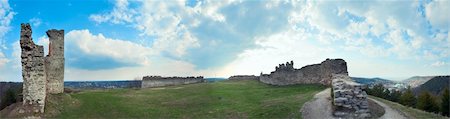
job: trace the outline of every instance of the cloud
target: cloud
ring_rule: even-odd
[[[445,62],[441,61],[437,61],[433,63],[432,62],[431,66],[436,67],[441,67],[447,65],[449,65]]]
[[[359,51],[364,55],[372,57],[385,57],[390,55],[394,55],[401,59],[415,59],[419,58],[424,59],[421,53],[425,50],[429,50],[435,53],[439,53],[446,52],[444,44],[433,41],[429,42],[425,39],[433,39],[435,35],[444,36],[439,34],[449,34],[445,31],[441,33],[430,31],[427,17],[423,15],[423,7],[427,3],[416,1],[366,1],[362,2],[348,1],[342,1],[338,2],[330,1],[306,1],[304,4],[298,5],[292,15],[290,20],[293,25],[314,34],[318,34],[319,41],[325,44],[339,44],[344,42],[343,47],[348,50],[353,51]],[[444,9],[440,9],[435,12],[440,13]],[[389,49],[387,52],[383,49]],[[447,15],[439,15],[442,16],[449,16]]]
[[[85,54],[89,56],[96,57],[96,56],[101,57],[110,58],[123,63],[129,63],[141,65],[149,65],[149,61],[148,58],[154,53],[152,49],[129,41],[117,39],[108,38],[100,34],[93,34],[88,30],[72,30],[66,34],[65,38],[66,42],[66,49],[68,50],[69,56],[73,53],[77,53],[71,56],[75,56],[80,53]]]
[[[40,37],[39,37],[36,43],[38,45],[40,45],[44,47],[44,54],[47,55],[49,51],[49,38],[45,35]]]
[[[0,3],[0,49],[6,49],[6,42],[4,38],[4,37],[8,31],[9,32],[11,28],[10,27],[11,20],[12,20],[14,15],[16,14],[9,5],[8,1],[6,0],[1,0]]]
[[[279,33],[264,37],[256,37],[255,42],[258,47],[246,50],[238,55],[238,57],[232,62],[225,66],[225,70],[228,75],[243,74],[250,74],[259,75],[260,72],[269,73],[274,70],[274,66],[276,66],[280,63],[285,63],[283,62],[294,60],[295,66],[297,69],[305,65],[321,62],[327,58],[332,58],[335,48],[321,47],[314,43],[308,39],[313,37],[309,34],[299,31],[289,30]]]
[[[9,62],[9,58],[8,60],[2,52],[0,52],[0,67],[1,69],[4,65],[5,67],[5,64]]]
[[[120,24],[128,22],[132,22],[133,19],[132,18],[135,12],[133,9],[128,9],[129,2],[126,0],[116,0],[115,5],[113,9],[110,13],[102,14],[94,14],[89,16],[89,19],[94,21],[98,23],[102,23],[105,22],[110,21],[115,24]]]
[[[155,1],[130,1],[118,0],[110,11],[90,15],[90,19],[98,24],[109,23],[116,25],[122,25],[136,29],[144,39],[150,41],[150,44],[141,44],[154,51],[159,60],[149,60],[155,63],[162,59],[183,62],[190,65],[192,69],[188,71],[199,72],[203,70],[214,70],[216,74],[228,75],[240,73],[258,74],[262,71],[266,72],[271,71],[276,64],[291,60],[299,61],[297,67],[315,62],[319,62],[328,57],[342,57],[354,62],[361,59],[352,57],[362,57],[376,59],[392,59],[396,61],[415,61],[422,65],[429,64],[429,61],[443,60],[449,57],[449,48],[448,31],[437,31],[429,28],[436,27],[430,17],[428,7],[432,5],[434,1],[430,3],[419,1],[342,1],[338,2],[332,1],[236,1],[232,0],[221,2],[207,0],[194,2],[184,1],[169,2]],[[373,71],[377,74],[388,75],[382,70],[377,69],[369,70],[363,68],[369,66],[384,65],[382,61],[358,62],[361,63],[376,63],[376,65],[358,65],[350,70],[366,75]],[[391,71],[395,71],[399,68],[387,66],[383,66]],[[403,64],[395,65],[391,66],[405,67],[412,68]],[[408,72],[400,72],[404,77]],[[442,9],[433,8],[440,13]]]
[[[186,54],[186,49],[198,47],[201,45],[197,42],[197,39],[188,29],[190,23],[194,23],[199,21],[197,20],[190,20],[182,19],[183,17],[187,17],[187,14],[192,15],[193,8],[188,8],[184,6],[183,2],[168,2],[146,1],[142,1],[142,6],[137,8],[133,8],[129,7],[130,3],[126,0],[118,0],[115,2],[115,6],[112,11],[107,13],[101,14],[94,14],[90,16],[90,19],[98,23],[109,22],[116,24],[120,24],[129,23],[133,27],[142,32],[141,35],[146,36],[152,36],[157,37],[155,42],[153,42],[152,47],[159,51],[168,53],[176,57],[180,57]]]
[[[393,46],[389,48],[389,51],[396,54],[401,58],[406,58],[414,56],[414,51],[409,43],[407,43],[405,38],[407,34],[408,33],[403,32],[400,30],[396,30],[392,32],[385,38],[385,42],[386,42]]]
[[[435,0],[433,1],[432,1],[425,6],[426,11],[425,14],[427,18],[430,22],[432,26],[438,29],[445,30],[443,31],[447,30],[448,31],[450,19],[450,15],[449,15],[448,11],[450,11],[449,6],[450,2],[446,0]]]
[[[205,1],[199,1],[192,5],[186,5],[186,1],[167,2],[159,1],[137,1],[129,2],[127,10],[130,10],[131,20],[122,20],[118,22],[111,18],[106,17],[98,18],[106,20],[92,20],[98,23],[108,22],[113,24],[128,23],[124,25],[133,27],[141,32],[141,36],[152,38],[147,40],[153,41],[151,47],[167,57],[174,59],[187,61],[195,64],[198,68],[217,67],[228,63],[246,48],[254,46],[252,38],[273,33],[288,27],[288,18],[289,12],[284,12],[290,10],[292,6],[289,4],[278,2],[239,1],[228,1],[220,2],[207,0]],[[109,12],[90,15],[93,16],[114,16],[115,12],[122,8],[121,2],[117,1],[114,8]],[[209,43],[219,44],[214,46]]]
[[[37,18],[33,18],[28,21],[34,26],[32,27],[37,27],[41,25],[42,21],[41,19]]]

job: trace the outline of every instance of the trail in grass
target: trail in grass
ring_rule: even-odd
[[[331,102],[330,99],[330,88],[328,88],[316,94],[312,100],[305,103],[301,110],[302,114],[303,119],[336,119],[338,118],[332,116]],[[384,103],[378,101],[371,98],[368,98],[384,108],[385,112],[385,114],[378,119],[407,119],[407,117],[403,115],[400,111],[393,109]]]
[[[332,116],[331,101],[329,100],[330,96],[330,93],[331,89],[329,88],[326,89],[316,94],[312,100],[304,104],[304,105],[301,110],[303,119],[334,119],[336,118]]]
[[[390,106],[386,105],[386,104],[371,98],[368,98],[371,100],[375,102],[379,105],[383,107],[385,110],[385,114],[381,117],[378,119],[408,119],[407,117],[402,114],[403,113],[399,111],[391,108]]]

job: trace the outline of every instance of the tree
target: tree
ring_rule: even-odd
[[[417,107],[420,109],[425,110],[423,111],[433,112],[437,113],[439,110],[439,109],[433,96],[427,91],[422,91],[419,96],[418,99]]]
[[[2,109],[16,102],[17,95],[15,91],[13,89],[9,88],[9,90],[8,88],[4,95],[4,97],[2,97],[2,101],[0,105],[0,109]]]
[[[394,102],[399,102],[400,98],[400,96],[403,94],[399,91],[393,90],[390,95],[390,100]]]
[[[367,93],[370,95],[382,98],[384,98],[383,95],[383,91],[385,90],[382,84],[377,84],[372,87],[374,88],[368,89]]]
[[[446,116],[450,116],[449,111],[450,106],[449,105],[450,102],[449,97],[450,99],[449,94],[449,89],[447,88],[445,89],[444,90],[444,91],[441,96],[441,101],[442,99],[441,105],[441,109],[442,115]]]
[[[411,107],[415,107],[416,101],[416,99],[410,87],[408,87],[408,88],[400,97],[400,104]]]
[[[391,94],[390,90],[389,89],[385,89],[382,93],[382,98],[386,99],[387,100],[391,100],[390,94]]]

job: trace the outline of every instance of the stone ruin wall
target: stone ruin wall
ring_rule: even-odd
[[[43,46],[36,45],[32,40],[32,32],[30,24],[21,24],[20,44],[21,48],[21,55],[23,83],[23,105],[29,105],[38,109],[34,112],[39,112],[43,113],[45,104],[46,92],[46,82],[45,65],[44,50]]]
[[[23,77],[23,105],[29,107],[33,108],[33,112],[44,112],[46,95],[47,93],[54,94],[63,92],[64,70],[64,51],[63,53],[64,45],[64,30],[50,30],[46,32],[49,37],[50,43],[50,49],[48,57],[44,57],[44,50],[43,46],[37,45],[33,42],[32,37],[32,30],[30,24],[21,24],[20,42],[21,50],[22,75]]]
[[[332,83],[333,103],[334,108],[333,109],[333,115],[338,117],[347,118],[369,118],[371,117],[369,107],[366,91],[363,91],[364,86],[351,80],[351,78],[347,75],[333,75]]]
[[[319,64],[308,65],[298,69],[293,68],[294,63],[292,61],[285,64],[281,64],[274,69],[276,70],[268,74],[261,74],[259,80],[264,83],[274,85],[282,85],[305,84],[315,84],[330,85],[331,83],[332,74],[343,74],[348,75],[346,63],[343,59],[327,59]]]
[[[49,50],[48,54],[45,59],[45,65],[47,77],[47,91],[52,94],[63,93],[64,89],[64,60],[65,62],[64,55],[64,30],[55,30],[53,29],[46,32],[49,38]]]
[[[180,85],[197,83],[206,82],[206,81],[202,76],[194,77],[170,77],[152,76],[144,76],[142,79],[141,89],[142,88],[147,88],[158,87],[169,86]]]
[[[227,79],[229,80],[259,80],[259,76],[251,75],[234,75],[236,76],[232,76]]]

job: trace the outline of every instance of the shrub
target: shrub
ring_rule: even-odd
[[[450,100],[448,99],[450,98],[449,95],[449,90],[447,87],[442,94],[441,97],[442,102],[441,103],[441,111],[442,115],[446,116],[450,116],[449,111],[450,106],[449,105]]]

